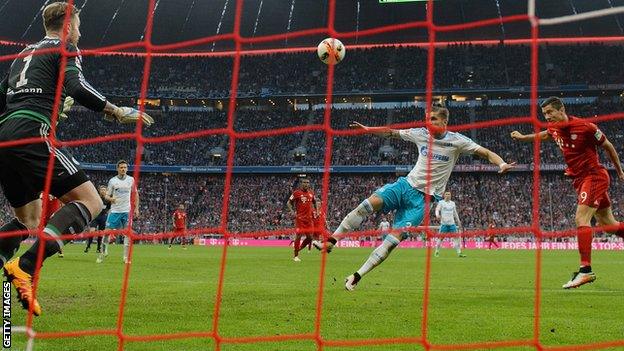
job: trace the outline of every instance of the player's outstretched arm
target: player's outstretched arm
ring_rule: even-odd
[[[479,147],[475,152],[475,154],[484,159],[486,159],[491,163],[499,167],[498,173],[505,173],[511,169],[515,168],[516,164],[515,162],[509,164],[504,161],[499,155],[492,151],[488,149],[483,147]]]
[[[545,130],[538,133],[530,134],[523,134],[518,131],[513,131],[510,135],[512,139],[523,142],[531,142],[536,138],[538,138],[543,141],[550,140],[551,140],[551,138],[549,134],[548,134],[546,130]]]
[[[372,134],[383,137],[395,138],[396,139],[401,139],[399,132],[399,130],[392,129],[387,127],[371,127],[367,126],[355,121],[350,124],[350,128],[364,130],[368,134]]]
[[[624,180],[624,172],[623,172],[619,157],[615,148],[611,142],[607,139],[605,139],[605,140],[600,146],[605,150],[614,166],[619,179]]]

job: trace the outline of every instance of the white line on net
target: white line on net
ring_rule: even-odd
[[[553,18],[541,19],[538,20],[539,25],[545,26],[548,25],[553,25],[570,22],[579,21],[592,18],[613,15],[621,13],[624,13],[624,6],[610,8],[592,11],[571,15]],[[529,7],[532,1],[534,4],[534,0],[529,0]]]
[[[535,0],[528,0],[528,9],[527,13],[530,19],[532,20],[535,16]]]

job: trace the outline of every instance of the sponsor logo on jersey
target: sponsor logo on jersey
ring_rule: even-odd
[[[445,155],[433,153],[431,155],[432,160],[441,161],[445,161],[445,162],[450,160],[450,157]],[[420,154],[425,157],[427,157],[429,156],[428,147],[426,146],[422,146],[420,149]]]
[[[577,135],[575,134],[571,134],[571,138],[572,140],[576,140],[577,139]]]

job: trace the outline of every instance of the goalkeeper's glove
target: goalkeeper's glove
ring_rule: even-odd
[[[74,103],[74,98],[73,98],[70,96],[66,96],[66,97],[64,101],[62,110],[60,114],[59,115],[59,120],[66,120],[68,117],[67,112],[70,110]]]
[[[149,126],[153,124],[154,120],[151,116],[146,113],[130,107],[117,107],[112,114],[105,114],[104,119],[108,121],[116,121],[122,124],[137,123],[138,119],[141,118],[145,126]]]

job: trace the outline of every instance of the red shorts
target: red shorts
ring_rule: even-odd
[[[320,218],[316,218],[318,219],[315,219],[314,226],[315,231],[314,234],[316,236],[321,236],[326,228],[326,226],[325,221]]]
[[[299,235],[312,235],[314,230],[314,228],[313,221],[297,220],[296,223],[296,233]]]
[[[573,185],[577,193],[577,203],[580,205],[586,205],[594,208],[601,209],[607,208],[612,205],[608,193],[610,182],[610,178],[607,170],[603,169],[595,173],[581,177],[574,178]]]
[[[182,233],[186,231],[186,228],[178,228],[174,227],[174,232],[177,233]]]

